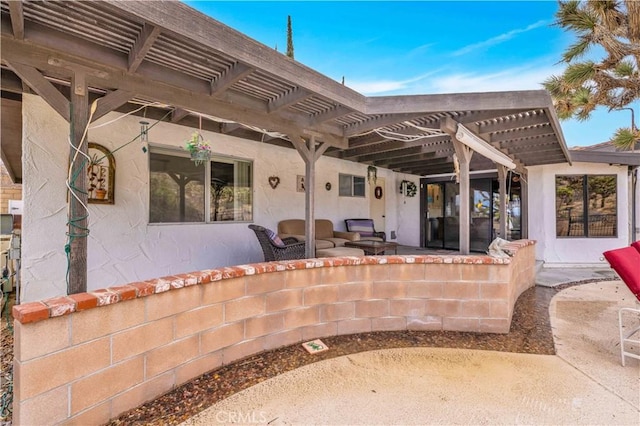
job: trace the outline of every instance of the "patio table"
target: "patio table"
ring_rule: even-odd
[[[386,250],[393,250],[396,255],[398,243],[392,242],[370,241],[349,241],[344,244],[346,248],[347,247],[359,248],[363,250],[366,255],[384,255]]]

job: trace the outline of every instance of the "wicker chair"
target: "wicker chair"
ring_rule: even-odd
[[[282,247],[275,244],[274,243],[267,233],[267,229],[261,226],[252,224],[252,225],[247,226],[254,231],[263,251],[265,261],[277,261],[282,260],[305,259],[305,241],[299,242],[294,238],[286,238],[282,239],[284,246]]]

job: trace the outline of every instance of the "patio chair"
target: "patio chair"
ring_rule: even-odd
[[[275,232],[261,226],[252,224],[247,226],[254,231],[263,251],[264,261],[277,261],[282,260],[305,259],[305,241],[299,242],[294,238],[288,238],[280,239]]]
[[[621,357],[622,365],[625,366],[625,357],[640,359],[640,353],[638,349],[640,346],[640,320],[640,307],[637,302],[640,302],[640,244],[634,242],[633,246],[610,250],[603,253],[605,258],[627,286],[636,297],[636,307],[632,308],[623,307],[619,311],[619,328]],[[625,314],[633,314],[636,319],[633,326],[625,331],[623,318]],[[631,352],[629,346],[635,347],[635,352]]]
[[[348,232],[356,232],[360,234],[360,240],[364,240],[381,241],[386,242],[386,232],[377,232],[374,227],[374,223],[373,219],[345,219],[346,228]]]

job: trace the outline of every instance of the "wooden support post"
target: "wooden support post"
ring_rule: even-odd
[[[70,136],[72,146],[70,150],[70,182],[68,229],[69,239],[68,254],[69,258],[68,285],[68,294],[87,292],[87,245],[88,225],[86,208],[88,200],[86,188],[86,157],[88,150],[88,145],[85,133],[89,118],[89,108],[87,84],[82,73],[75,73],[71,84],[70,125]]]
[[[521,233],[520,238],[524,239],[528,237],[528,189],[527,176],[526,172],[522,172],[520,176],[521,189],[520,206],[520,225]]]
[[[306,142],[309,158],[305,160],[305,223],[306,227],[305,232],[307,243],[305,249],[306,257],[311,258],[315,257],[315,189],[315,142],[315,137],[311,136]]]
[[[460,192],[459,242],[459,249],[461,254],[470,254],[470,212],[471,208],[470,179],[469,167],[473,151],[467,146],[459,142],[453,135],[451,138],[459,162],[460,174],[459,184]]]
[[[499,233],[501,238],[507,239],[507,196],[506,192],[507,182],[507,167],[497,164],[498,177],[499,185]]]
[[[315,163],[329,147],[328,143],[324,142],[316,146],[315,135],[311,135],[309,139],[305,142],[303,138],[297,135],[289,135],[294,146],[305,162],[305,234],[306,238],[305,255],[308,259],[315,257]]]

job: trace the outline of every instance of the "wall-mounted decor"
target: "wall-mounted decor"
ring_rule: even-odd
[[[276,189],[280,182],[280,178],[277,176],[270,176],[268,179],[269,185],[273,188],[271,189]]]
[[[376,186],[374,190],[374,195],[376,199],[381,199],[383,195],[383,190],[381,186]]]
[[[329,182],[328,181],[325,185],[325,189],[328,191],[330,191],[332,187],[331,183]]]
[[[305,192],[305,176],[301,175],[297,175],[297,181],[296,188],[297,192]]]
[[[87,182],[88,202],[99,204],[115,204],[114,194],[115,188],[115,160],[113,155],[108,149],[101,145],[89,142],[88,147],[88,154],[90,159],[87,168]]]
[[[413,197],[416,195],[417,191],[417,187],[415,183],[407,180],[403,180],[401,183],[400,188],[400,193],[409,197]]]

